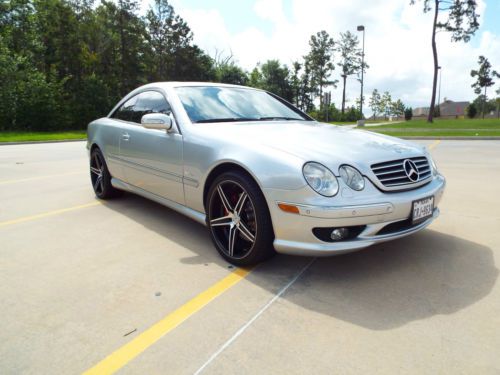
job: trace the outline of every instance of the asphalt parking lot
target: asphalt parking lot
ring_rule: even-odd
[[[500,141],[420,141],[430,146],[441,172],[447,177],[447,190],[440,206],[442,216],[426,230],[415,235],[344,256],[318,259],[278,256],[248,272],[231,268],[216,252],[204,227],[166,208],[130,194],[103,204],[95,199],[89,180],[84,142],[0,146],[0,374],[67,374],[118,370],[123,374],[265,373],[426,373],[450,373],[491,374],[500,372],[500,284],[498,280],[500,259]]]

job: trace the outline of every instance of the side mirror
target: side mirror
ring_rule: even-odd
[[[167,131],[172,128],[172,120],[170,116],[166,114],[160,113],[151,113],[149,114],[145,114],[141,119],[141,124],[144,128],[149,129],[163,130]]]

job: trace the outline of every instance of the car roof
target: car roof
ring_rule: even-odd
[[[199,82],[195,81],[191,82],[175,81],[170,81],[166,82],[157,82],[146,84],[140,88],[157,87],[171,88],[182,87],[197,87],[201,86],[208,87],[206,86],[217,87],[228,87],[239,88],[252,89],[262,91],[256,88],[239,85],[211,82]]]

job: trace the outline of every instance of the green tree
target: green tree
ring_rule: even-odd
[[[247,85],[249,81],[248,74],[233,61],[233,56],[231,55],[224,57],[221,55],[223,54],[216,51],[215,57],[213,58],[214,66],[215,81],[225,83],[241,85]],[[253,86],[258,88],[258,81]]]
[[[346,82],[348,76],[356,74],[361,71],[362,59],[362,51],[359,47],[359,41],[357,37],[349,31],[345,33],[340,33],[340,38],[336,45],[336,50],[339,55],[339,60],[337,64],[341,71],[341,75],[343,86],[341,112],[344,113],[345,107]],[[368,65],[365,62],[364,66],[365,70]]]
[[[287,66],[282,64],[277,60],[269,60],[261,65],[260,66],[260,71],[261,75],[260,88],[273,93],[291,102],[293,101],[293,92],[290,80],[290,72]]]
[[[170,71],[170,80],[187,81],[213,81],[215,76],[213,68],[213,60],[200,48],[196,45],[193,44],[179,50],[175,55],[174,64]]]
[[[377,89],[374,89],[371,96],[369,100],[369,106],[372,111],[374,120],[376,119],[377,113],[379,113],[381,105],[381,101],[382,99],[380,94]]]
[[[300,71],[302,67],[302,64],[298,61],[294,61],[292,64],[292,70],[290,76],[290,81],[291,89],[293,93],[293,104],[295,104],[295,106],[299,107],[299,99],[301,88]]]
[[[472,103],[468,105],[466,109],[467,116],[470,118],[474,118],[477,114],[477,108],[475,104],[473,103]]]
[[[493,86],[495,82],[493,80],[494,77],[500,78],[500,74],[493,70],[491,65],[487,58],[483,56],[479,56],[478,62],[479,66],[479,70],[470,70],[471,77],[477,77],[477,80],[471,86],[476,94],[480,94],[484,88],[483,101],[482,99],[481,111],[483,120],[486,112],[485,103],[487,103],[487,88]]]
[[[314,95],[315,89],[313,85],[312,76],[310,65],[304,61],[302,73],[300,74],[300,78],[298,83],[297,102],[298,106],[301,110],[309,112],[314,109]],[[297,75],[299,75],[299,71],[297,71]]]
[[[249,76],[249,80],[248,84],[249,86],[259,88],[261,83],[262,77],[259,67],[260,67],[260,63],[257,63],[257,66],[250,72]]]
[[[64,102],[63,82],[56,80],[54,72],[47,76],[33,67],[28,57],[12,53],[2,42],[0,37],[0,81],[2,85],[0,92],[0,130],[28,130],[35,131],[55,129],[69,125],[63,106]]]
[[[352,106],[347,109],[347,110],[344,114],[344,115],[341,114],[342,121],[346,121],[353,122],[358,120],[362,118],[362,115],[359,110],[359,107]]]
[[[473,100],[473,103],[478,110],[478,112],[480,108],[480,114],[481,112],[483,118],[486,113],[489,113],[496,110],[496,104],[494,100],[488,100],[488,98],[483,94],[481,94]]]
[[[150,56],[151,65],[149,68],[150,79],[154,81],[163,81],[171,79],[178,79],[182,77],[174,77],[174,68],[178,62],[176,58],[184,53],[191,47],[193,35],[187,24],[180,16],[176,14],[174,8],[170,5],[168,0],[155,0],[146,14],[146,21],[147,29],[146,40],[150,48],[151,55]]]
[[[246,72],[241,68],[232,62],[227,64],[221,65],[215,68],[215,80],[218,82],[233,84],[242,85],[247,85],[249,80]]]
[[[413,111],[411,107],[406,107],[404,111],[404,116],[406,121],[410,121],[412,119],[413,115]]]
[[[144,57],[147,51],[145,42],[146,28],[144,22],[138,15],[139,5],[136,0],[117,0],[116,5],[113,1],[102,0],[102,4],[98,7],[100,27],[102,28],[104,39],[101,44],[103,61],[106,66],[103,70],[103,75],[110,74],[118,91],[117,96],[123,96],[134,88],[141,84],[145,83],[145,62]]]
[[[336,86],[337,81],[333,81],[329,79],[335,67],[333,60],[334,56],[334,50],[335,42],[326,31],[323,30],[311,36],[309,43],[310,51],[304,58],[309,74],[308,80],[310,80],[311,85],[314,89],[314,94],[320,98],[320,109],[323,101],[323,92],[326,86],[331,85]]]
[[[391,113],[391,108],[392,98],[389,92],[385,91],[382,96],[379,105],[379,110],[378,112],[384,115],[384,118],[386,121]]]
[[[472,36],[479,27],[478,18],[479,17],[476,13],[477,4],[476,0],[411,0],[410,4],[414,4],[418,1],[423,2],[423,11],[426,13],[432,11],[434,12],[431,43],[433,54],[434,68],[432,92],[430,107],[428,118],[429,123],[433,122],[435,104],[438,73],[438,56],[436,40],[436,34],[439,30],[451,33],[451,38],[453,42],[463,41],[468,42]],[[445,20],[438,19],[440,14],[444,14]]]
[[[390,114],[393,116],[398,117],[402,117],[404,114],[405,107],[403,103],[400,99],[397,99],[397,100],[390,103]]]

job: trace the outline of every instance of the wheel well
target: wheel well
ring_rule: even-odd
[[[238,171],[245,174],[249,177],[259,186],[258,182],[255,179],[246,169],[237,164],[227,162],[229,163],[224,163],[219,165],[212,170],[205,181],[203,195],[203,203],[206,210],[206,202],[209,189],[215,179],[220,175],[227,172],[232,171]]]
[[[94,145],[93,143],[90,149],[90,153],[91,153],[95,150],[94,149],[98,148],[99,150],[99,146],[98,145],[94,143]]]

